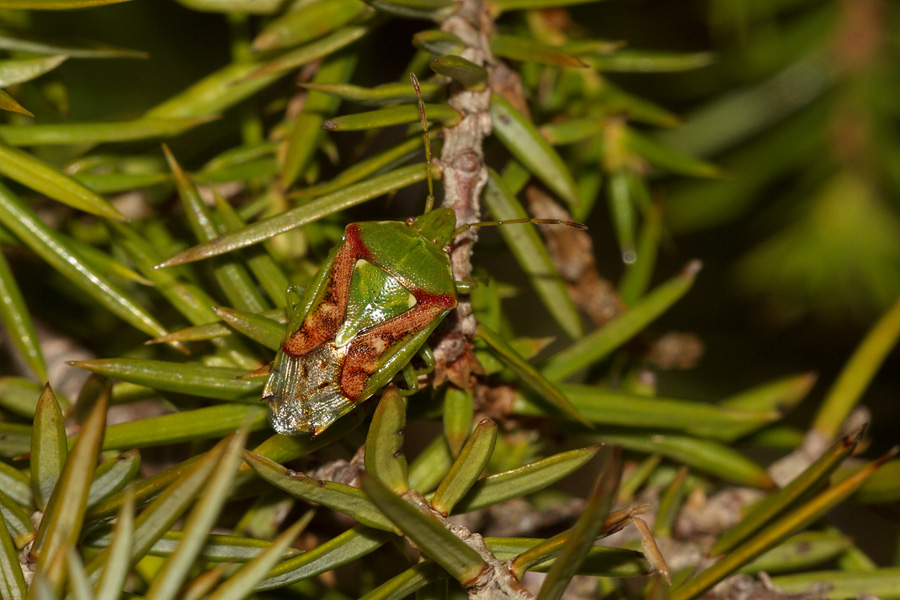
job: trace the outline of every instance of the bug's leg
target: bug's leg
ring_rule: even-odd
[[[408,363],[402,370],[402,374],[407,387],[405,389],[397,387],[396,389],[401,396],[408,396],[414,394],[419,390],[418,378],[418,374],[412,365]]]
[[[286,309],[288,313],[288,317],[292,313],[296,303],[302,295],[304,288],[296,284],[289,284],[285,292],[286,296]]]
[[[433,372],[436,362],[434,355],[430,347],[426,345],[419,350],[419,355],[425,364],[425,368],[421,370],[416,371],[417,375],[426,375]]]

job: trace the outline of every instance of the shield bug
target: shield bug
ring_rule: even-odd
[[[292,314],[262,396],[268,403],[270,424],[281,435],[318,435],[334,422],[377,391],[403,370],[443,319],[457,304],[457,285],[452,274],[449,247],[454,236],[473,226],[529,222],[558,223],[584,228],[575,223],[538,219],[523,219],[456,226],[455,213],[448,208],[432,209],[431,156],[423,104],[413,75],[425,137],[429,192],[425,214],[402,221],[359,222],[348,225],[340,242],[311,281]]]

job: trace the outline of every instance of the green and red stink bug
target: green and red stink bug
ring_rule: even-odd
[[[423,103],[419,98],[420,114],[425,130],[429,193],[425,214],[404,220],[352,223],[346,227],[343,238],[314,277],[293,312],[262,395],[268,402],[270,424],[279,433],[289,435],[316,435],[385,385],[408,364],[446,315],[457,306],[457,286],[452,274],[449,246],[455,236],[471,226],[529,222],[548,222],[584,227],[578,224],[542,219],[524,219],[457,226],[455,214],[450,208],[432,209],[431,159]],[[419,83],[412,77],[417,92]]]

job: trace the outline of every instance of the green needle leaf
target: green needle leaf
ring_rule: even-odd
[[[279,350],[284,336],[285,324],[265,316],[239,310],[222,307],[213,307],[213,309],[222,320],[237,331],[272,350]],[[278,310],[283,316],[283,308]]]
[[[483,323],[479,323],[476,332],[477,336],[486,343],[494,355],[507,367],[517,375],[522,382],[552,406],[563,412],[569,417],[587,426],[592,427],[590,423],[553,384],[533,367],[496,333],[487,328]]]
[[[723,533],[708,553],[713,556],[726,553],[780,515],[782,515],[803,496],[813,491],[855,450],[862,435],[862,430],[853,435],[846,437],[833,445],[818,459],[787,485],[750,507],[742,519],[731,528]]]
[[[352,562],[374,551],[394,536],[386,531],[379,531],[360,525],[341,534],[294,558],[284,561],[271,571],[268,578],[261,582],[257,587],[259,591],[282,587],[314,576]]]
[[[35,116],[20,104],[11,96],[0,88],[0,110],[18,113],[31,117]]]
[[[261,312],[269,307],[243,265],[230,258],[218,258],[213,266],[213,275],[231,304],[240,309],[250,312]],[[212,212],[202,200],[196,187],[189,180],[169,150],[164,145],[164,151],[183,207],[189,224],[197,240],[203,243],[219,236],[219,229],[212,216]]]
[[[162,445],[220,437],[236,431],[242,424],[247,423],[254,432],[263,429],[268,425],[265,406],[238,404],[224,404],[211,406],[191,411],[176,413],[113,425],[108,428],[103,445],[104,450],[131,448]]]
[[[402,124],[417,123],[420,118],[417,105],[404,105],[402,106],[393,106],[368,112],[345,115],[329,119],[322,124],[322,128],[329,131],[351,131],[373,129]],[[426,115],[430,120],[451,126],[459,122],[461,115],[457,110],[446,104],[425,104]]]
[[[572,384],[558,384],[558,389],[584,418],[594,424],[677,430],[725,441],[730,441],[751,430],[760,428],[778,419],[782,413],[773,410],[759,411],[731,409],[696,401],[646,396],[592,386]],[[553,415],[553,410],[545,404],[520,394],[516,398],[513,410],[517,413],[529,415]]]
[[[492,94],[490,111],[493,123],[493,132],[512,155],[518,160],[546,186],[571,206],[577,206],[579,202],[577,187],[567,166],[559,155],[541,135],[536,126],[526,117],[501,96]]]
[[[478,91],[485,89],[488,75],[486,69],[479,65],[458,56],[450,54],[436,57],[429,64],[430,68],[438,74],[451,78],[467,89]],[[425,112],[430,115],[431,112]]]
[[[258,402],[264,382],[257,379],[239,379],[247,371],[243,369],[223,367],[213,367],[204,365],[134,358],[114,358],[71,362],[74,366],[115,379],[149,387],[155,389],[235,402]]]
[[[358,104],[367,105],[401,104],[415,102],[417,98],[413,89],[409,82],[390,83],[368,88],[345,83],[321,83],[314,81],[300,85],[304,88],[335,96],[344,100],[348,100]],[[432,100],[445,87],[440,84],[431,82],[420,82],[420,88],[423,98]],[[415,137],[417,151],[421,146],[421,134]]]
[[[281,176],[282,185],[286,188],[291,187],[310,165],[321,146],[324,134],[323,130],[326,119],[335,113],[340,103],[339,98],[316,92],[307,95],[303,110],[294,121],[282,163]],[[348,51],[330,57],[323,62],[313,79],[313,84],[340,85],[352,77],[357,63],[356,56]]]
[[[848,361],[820,407],[812,427],[826,439],[833,438],[892,349],[900,338],[900,298],[872,328]]]
[[[41,394],[35,412],[31,448],[30,465],[35,503],[40,510],[44,510],[61,475],[68,453],[64,420],[63,416],[52,389],[48,382]]]
[[[53,10],[67,10],[78,9],[115,4],[131,0],[0,0],[0,8],[7,9]]]
[[[201,124],[208,122],[209,118],[158,119],[144,118],[129,121],[39,124],[29,125],[0,125],[0,140],[12,146],[29,146],[79,144],[93,144],[151,139],[177,136]],[[109,214],[88,210],[102,216],[111,216]],[[112,218],[122,218],[117,212]]]
[[[671,595],[672,600],[688,600],[698,596],[724,578],[791,535],[795,532],[806,527],[848,497],[876,472],[878,468],[896,454],[896,448],[875,461],[871,462],[846,479],[828,488],[819,494],[776,519],[754,536],[732,550],[709,568],[672,590]]]
[[[508,471],[487,477],[476,482],[469,493],[455,506],[455,513],[464,513],[494,505],[511,498],[524,496],[549,486],[581,467],[597,453],[601,446],[594,446],[560,453]]]
[[[365,450],[365,469],[395,493],[402,494],[409,489],[407,460],[402,452],[406,422],[406,399],[395,386],[390,385],[382,395],[376,407],[366,439]]]
[[[622,465],[620,454],[609,447],[603,447],[598,458],[602,461],[595,485],[582,513],[572,531],[569,541],[563,548],[542,584],[536,600],[557,600],[561,598],[565,589],[587,555],[595,540],[603,529],[606,517],[614,501],[622,473]]]
[[[209,596],[207,600],[240,600],[246,597],[261,580],[268,574],[270,569],[277,564],[291,544],[308,524],[313,515],[313,511],[309,511],[270,543],[267,548],[235,573],[222,585],[218,586],[214,592]]]
[[[133,536],[135,503],[133,494],[128,492],[118,514],[108,550],[108,559],[104,565],[96,587],[95,600],[119,600],[129,569],[129,557],[131,553]]]
[[[97,462],[106,423],[106,415],[111,389],[109,382],[94,399],[88,415],[77,440],[68,456],[57,484],[51,495],[37,531],[31,554],[38,559],[39,570],[51,569],[66,545],[74,546],[80,537],[89,490]],[[57,588],[60,582],[56,580]]]
[[[429,560],[424,560],[388,580],[360,598],[360,600],[403,600],[429,584],[447,578],[446,572],[435,563]]]
[[[49,165],[26,153],[4,144],[0,144],[0,173],[36,191],[74,208],[93,214],[115,220],[124,220],[123,216],[103,198]]]
[[[245,460],[260,477],[278,488],[298,498],[323,505],[348,515],[365,525],[388,531],[394,531],[390,521],[371,503],[363,492],[357,488],[336,482],[316,480],[302,473],[290,471],[281,465],[251,452],[245,452]]]
[[[0,519],[0,597],[7,598],[26,598],[28,591],[18,557],[18,552],[11,539],[5,519]]]
[[[96,469],[94,479],[91,485],[87,505],[90,507],[102,500],[122,490],[138,473],[141,463],[140,453],[136,449],[132,449],[100,464]]]
[[[38,34],[34,33],[0,29],[0,49],[10,51],[47,55],[66,55],[71,58],[147,58],[146,53],[83,39]]]
[[[8,530],[16,547],[21,548],[34,539],[35,529],[31,519],[30,514],[11,498],[0,490],[0,513],[7,526]]]
[[[192,510],[184,525],[181,542],[154,578],[146,595],[147,600],[161,600],[175,597],[196,560],[207,539],[207,535],[218,518],[230,491],[247,437],[248,431],[245,427],[230,437],[217,467],[210,477],[203,491],[203,495]]]
[[[394,493],[365,471],[361,476],[361,484],[363,489],[374,504],[427,556],[442,567],[464,586],[471,583],[488,567],[480,555],[433,517],[425,514],[417,507]]]
[[[20,289],[4,256],[0,252],[0,317],[8,333],[8,337],[40,381],[46,381],[47,377],[45,363],[31,316]]]
[[[366,11],[366,5],[359,0],[329,0],[331,1],[305,5],[284,14],[268,23],[253,41],[251,47],[254,51],[259,52],[296,46],[314,40],[332,32],[356,19]]]
[[[98,301],[105,307],[131,325],[153,337],[160,337],[168,332],[142,307],[131,300],[129,296],[123,292],[105,277],[86,264],[74,251],[66,245],[61,235],[44,224],[37,215],[7,188],[0,183],[0,221],[25,244],[61,274]]]
[[[640,432],[642,433],[606,433],[594,436],[599,440],[605,443],[648,454],[661,454],[681,463],[739,484],[771,490],[775,485],[762,467],[735,450],[718,442],[673,434]]]
[[[574,339],[581,337],[583,333],[580,316],[552,260],[542,239],[533,226],[524,225],[499,227],[499,231],[522,269],[527,275],[532,286],[546,309],[567,335]],[[489,177],[482,197],[493,218],[497,220],[519,219],[530,217],[525,210],[503,182],[502,178],[494,171],[489,169]]]
[[[565,67],[588,67],[585,63],[578,58],[562,50],[545,45],[530,39],[499,34],[490,37],[490,47],[493,55],[519,61]]]
[[[128,559],[129,566],[133,566],[145,556],[153,545],[181,516],[204,486],[207,480],[221,460],[226,446],[231,441],[227,439],[221,441],[204,455],[194,460],[174,478],[160,495],[135,519],[133,541]],[[108,564],[111,558],[111,547],[107,547],[92,559],[87,566],[88,573],[95,577],[98,570]]]
[[[619,315],[603,327],[582,338],[550,359],[541,372],[549,381],[559,381],[602,359],[615,349],[630,339],[682,297],[690,288],[701,267],[700,261],[692,261],[675,277],[659,286],[626,312]]]
[[[249,225],[239,230],[227,233],[214,240],[184,251],[158,265],[158,269],[199,260],[231,251],[260,242],[280,234],[390,192],[406,187],[425,179],[425,168],[422,163],[400,168],[385,174],[326,195],[301,206],[283,212],[278,215]]]
[[[439,513],[445,516],[451,513],[456,503],[467,494],[483,472],[487,465],[495,446],[498,428],[496,422],[489,420],[482,420],[475,429],[451,466],[449,471],[440,484],[431,500],[432,507]]]

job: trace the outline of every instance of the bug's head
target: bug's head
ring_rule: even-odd
[[[425,238],[441,247],[447,246],[451,242],[456,226],[456,219],[455,214],[452,209],[446,208],[437,208],[419,216],[407,219],[407,223],[421,235]]]

